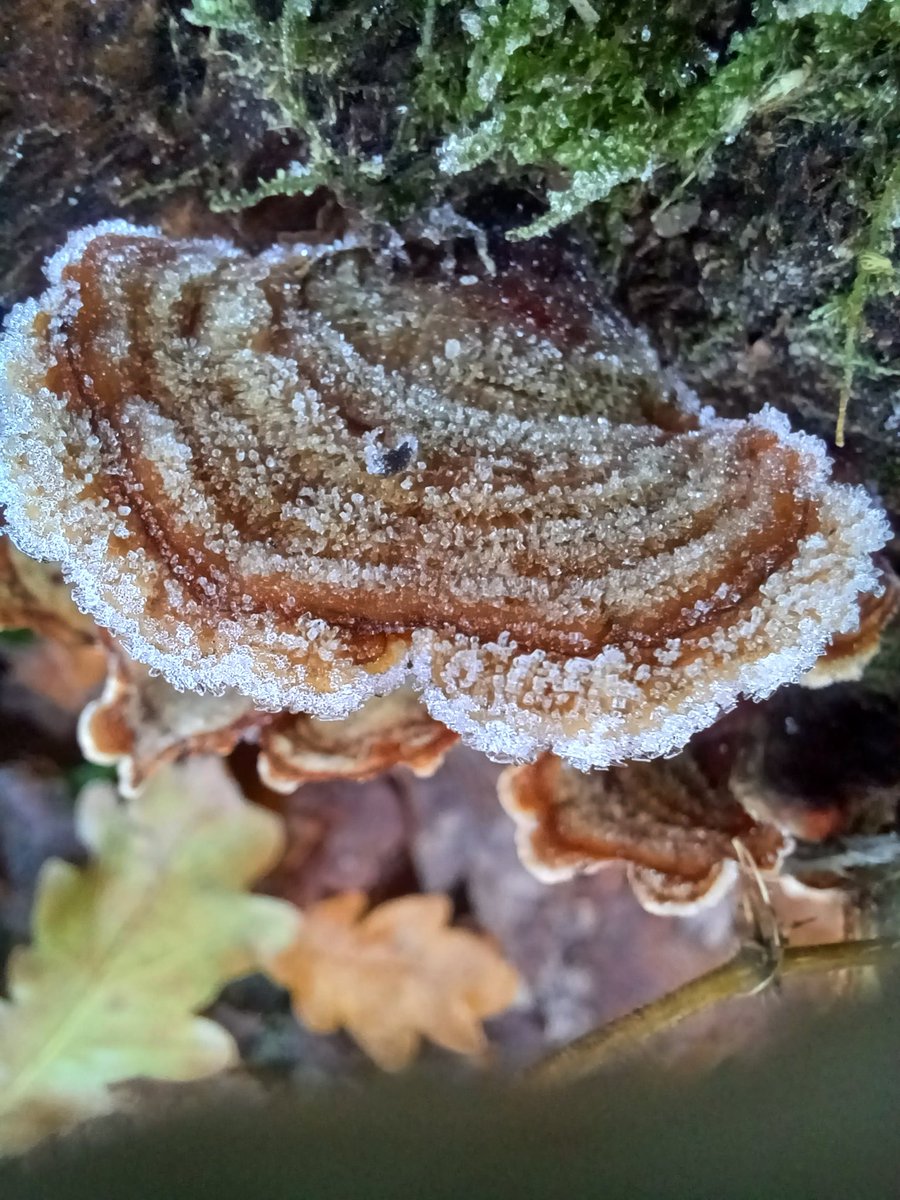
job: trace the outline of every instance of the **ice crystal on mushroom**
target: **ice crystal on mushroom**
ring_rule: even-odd
[[[259,706],[337,718],[410,681],[434,718],[493,756],[524,760],[548,748],[582,768],[670,752],[743,694],[763,695],[808,669],[833,635],[854,627],[858,593],[876,585],[870,554],[886,537],[885,523],[860,490],[831,484],[822,447],[772,410],[748,421],[718,420],[683,399],[637,335],[593,298],[581,277],[552,286],[522,270],[461,286],[454,278],[419,278],[358,248],[276,248],[254,259],[222,241],[169,241],[155,232],[112,224],[77,233],[49,265],[50,289],[13,313],[3,353],[6,401],[0,452],[0,492],[14,540],[28,553],[60,561],[79,601],[139,659],[184,689],[237,689]]]
[[[861,595],[859,618],[852,630],[835,636],[823,654],[801,681],[807,687],[815,688],[827,686],[833,683],[858,680],[862,678],[866,668],[878,652],[885,627],[894,619],[900,607],[900,580],[886,556],[875,555],[875,564],[881,571],[880,589]]]
[[[109,671],[102,694],[82,711],[78,729],[80,744],[86,758],[93,763],[116,766],[122,795],[134,796],[160,768],[189,754],[228,754],[242,738],[253,735],[273,717],[269,714],[256,712],[250,700],[232,689],[215,696],[176,691],[166,680],[124,654],[115,643],[106,642]]]
[[[109,673],[101,696],[86,706],[79,721],[79,742],[89,762],[116,765],[121,790],[126,797],[138,794],[150,778],[166,764],[197,753],[228,755],[240,741],[259,742],[257,765],[261,782],[274,791],[290,794],[302,783],[343,778],[365,781],[396,766],[406,766],[422,778],[435,772],[458,737],[428,715],[416,694],[405,688],[371,699],[343,720],[324,722],[304,714],[259,712],[248,698],[231,688],[218,695],[178,691],[165,680],[126,655],[117,644],[106,638]]]

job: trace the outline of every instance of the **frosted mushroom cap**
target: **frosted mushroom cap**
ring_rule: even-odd
[[[422,779],[434,775],[458,737],[430,716],[410,689],[399,688],[385,696],[372,698],[342,721],[323,722],[301,714],[284,714],[264,729],[260,738],[260,751],[257,765],[261,781],[273,791],[290,794],[303,783],[336,779],[369,780],[397,766],[405,766]]]
[[[806,687],[815,689],[835,683],[857,681],[863,677],[866,668],[879,651],[883,632],[900,610],[900,580],[886,556],[875,555],[875,565],[880,574],[878,591],[863,593],[859,599],[859,614],[851,631],[835,635],[822,655],[800,682]]]
[[[505,769],[497,783],[501,803],[516,825],[516,842],[522,863],[539,879],[549,883],[601,870],[614,863],[624,863],[633,892],[646,910],[671,915],[691,913],[716,903],[737,881],[739,854],[757,870],[775,874],[794,842],[770,821],[754,819],[741,805],[724,781],[712,782],[690,750],[670,759],[586,773],[567,767],[555,755],[544,755],[531,764]]]
[[[0,496],[14,542],[29,555],[59,561],[80,606],[110,630],[131,655],[183,689],[241,692],[259,706],[336,719],[407,682],[421,694],[431,715],[494,758],[525,761],[548,749],[581,768],[669,753],[743,695],[762,696],[807,671],[833,635],[855,627],[859,594],[877,586],[869,554],[887,538],[887,523],[861,490],[832,484],[823,447],[770,409],[746,422],[714,419],[664,373],[639,335],[591,297],[583,278],[555,287],[521,273],[475,283],[419,279],[357,248],[276,248],[254,259],[222,241],[170,241],[157,232],[113,222],[78,232],[48,264],[48,292],[13,310],[0,354],[4,406],[0,448]]]
[[[191,754],[229,754],[241,739],[258,735],[259,729],[273,719],[270,714],[257,713],[249,699],[232,689],[217,695],[199,695],[174,690],[161,675],[153,675],[146,667],[125,655],[119,646],[105,638],[109,672],[101,695],[83,708],[78,725],[78,742],[87,761],[116,766],[120,792],[125,796],[136,796],[151,777],[165,765]]]

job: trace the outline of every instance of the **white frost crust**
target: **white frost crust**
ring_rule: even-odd
[[[699,670],[695,662],[679,666],[681,642],[675,638],[657,655],[660,665],[639,679],[625,647],[607,647],[598,657],[553,662],[541,651],[519,655],[509,640],[486,645],[461,635],[452,640],[427,630],[414,634],[413,674],[430,714],[494,760],[522,764],[549,750],[580,770],[603,768],[622,762],[671,755],[744,697],[762,700],[784,684],[798,682],[826,649],[832,636],[855,629],[859,619],[858,594],[878,589],[880,576],[870,556],[891,536],[886,514],[874,507],[863,488],[829,483],[830,466],[823,442],[805,433],[791,431],[786,415],[768,407],[750,420],[801,452],[810,468],[809,499],[821,505],[823,527],[834,530],[835,546],[818,533],[801,542],[796,556],[785,568],[772,574],[760,590],[759,602],[742,622],[709,640],[719,670]],[[564,717],[538,712],[541,696],[580,692],[572,712]],[[490,698],[481,704],[471,690],[480,669],[490,681]],[[624,718],[629,706],[650,685],[659,699]],[[518,702],[524,685],[537,699],[528,712]],[[769,650],[753,658],[754,643]],[[442,664],[436,678],[434,662]]]
[[[658,898],[646,885],[641,875],[633,869],[628,870],[628,880],[636,899],[646,912],[663,917],[690,917],[713,908],[726,898],[740,878],[738,864],[732,860],[723,860],[718,867],[714,881],[704,893],[686,900]],[[658,872],[654,872],[664,884],[667,876]]]
[[[809,435],[791,432],[786,417],[769,407],[751,421],[802,452],[811,467],[810,498],[821,504],[824,524],[835,530],[833,547],[820,535],[805,539],[795,560],[765,582],[757,605],[739,627],[711,640],[710,652],[720,666],[713,679],[706,664],[679,666],[680,642],[669,643],[649,677],[637,678],[627,646],[607,647],[599,657],[552,662],[540,651],[522,655],[508,638],[486,646],[470,638],[421,629],[412,636],[411,660],[401,654],[388,668],[376,673],[340,660],[339,633],[323,621],[300,616],[291,635],[278,631],[270,618],[259,616],[248,629],[224,622],[214,652],[203,651],[187,621],[172,628],[146,614],[140,576],[157,568],[134,551],[130,580],[114,569],[105,553],[114,525],[110,513],[83,501],[78,515],[81,544],[75,549],[61,522],[71,519],[71,487],[61,467],[66,453],[62,432],[55,446],[32,436],[39,411],[64,407],[64,401],[39,383],[50,364],[32,326],[38,311],[71,312],[81,303],[76,286],[61,275],[95,236],[111,233],[154,236],[158,231],[113,220],[76,232],[47,265],[51,286],[40,301],[26,301],[11,312],[0,348],[0,496],[13,542],[27,555],[58,562],[80,608],[112,632],[131,656],[163,674],[176,689],[220,693],[234,686],[262,709],[303,711],[322,719],[343,718],[370,698],[393,690],[411,678],[432,715],[496,761],[524,762],[549,749],[580,770],[622,761],[671,754],[744,695],[758,699],[805,674],[835,634],[851,630],[858,619],[857,595],[879,584],[869,556],[890,536],[887,522],[861,489],[831,484],[824,444]],[[308,683],[302,667],[296,668],[296,682],[286,689],[281,678],[287,652],[314,644],[323,660],[333,663],[329,692]],[[550,714],[546,698],[569,690],[578,694],[570,714]],[[196,242],[198,249],[232,257],[240,253],[226,242]],[[632,706],[650,682],[656,698],[652,705]],[[532,698],[527,708],[516,702],[524,687]],[[173,610],[184,599],[172,584]],[[717,422],[702,409],[701,425]]]
[[[404,684],[408,667],[402,657],[386,671],[371,673],[344,660],[332,669],[332,690],[325,692],[306,682],[303,666],[296,666],[296,682],[286,690],[276,668],[284,669],[286,652],[314,643],[322,658],[337,658],[339,636],[321,620],[300,617],[291,636],[278,631],[271,619],[262,614],[236,644],[226,622],[220,630],[220,647],[215,654],[203,653],[189,624],[179,622],[174,629],[144,613],[144,595],[135,580],[142,570],[152,574],[158,568],[134,550],[133,579],[116,574],[107,554],[112,521],[108,512],[83,502],[79,523],[80,544],[75,548],[60,518],[71,520],[71,485],[62,469],[66,450],[62,437],[53,447],[33,436],[40,410],[63,409],[66,402],[38,382],[52,365],[43,342],[32,330],[38,312],[76,312],[81,301],[76,284],[61,277],[65,267],[81,258],[90,241],[106,234],[158,237],[161,231],[113,220],[75,231],[45,265],[51,286],[39,299],[22,302],[9,313],[0,343],[0,502],[5,508],[7,531],[17,548],[33,558],[57,562],[79,608],[112,633],[130,656],[163,675],[177,690],[221,694],[233,686],[263,710],[307,712],[321,719],[341,719],[375,695],[382,695]],[[196,243],[203,250],[240,258],[241,252],[222,239]],[[313,258],[334,249],[313,247]],[[185,597],[174,595],[173,611]]]

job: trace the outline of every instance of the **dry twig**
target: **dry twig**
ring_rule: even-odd
[[[656,1000],[580,1037],[547,1055],[526,1073],[526,1082],[544,1085],[568,1084],[593,1074],[621,1055],[636,1048],[653,1036],[722,1001],[759,990],[776,978],[849,969],[856,970],[881,964],[900,949],[900,938],[874,938],[849,942],[792,947],[780,951],[775,972],[769,948],[755,943],[746,945],[729,961]]]

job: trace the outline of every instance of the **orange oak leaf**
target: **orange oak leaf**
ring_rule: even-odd
[[[415,1057],[424,1036],[447,1050],[475,1056],[487,1049],[482,1021],[510,1006],[519,986],[516,972],[486,938],[469,931],[447,927],[452,914],[450,898],[442,894],[413,895],[386,902],[364,915],[368,900],[363,892],[346,892],[317,903],[305,912],[297,941],[273,960],[268,971],[290,991],[297,1014],[314,1033],[332,1033],[344,1027],[379,1066],[388,1071],[402,1070]]]
[[[458,736],[430,716],[415,693],[405,687],[385,696],[372,698],[354,713],[339,721],[323,721],[301,714],[283,714],[261,732],[258,766],[260,778],[270,789],[287,794],[293,792],[301,783],[339,778],[367,780],[395,766],[405,765],[421,778],[433,774]]]
[[[793,843],[773,825],[752,819],[724,783],[712,783],[688,750],[674,758],[582,774],[547,754],[533,764],[506,769],[498,783],[501,802],[518,825],[517,842],[522,861],[538,878],[551,881],[597,870],[612,862],[627,862],[630,881],[638,900],[649,910],[672,914],[689,912],[720,897],[737,878],[738,842],[761,871],[775,871]]]

